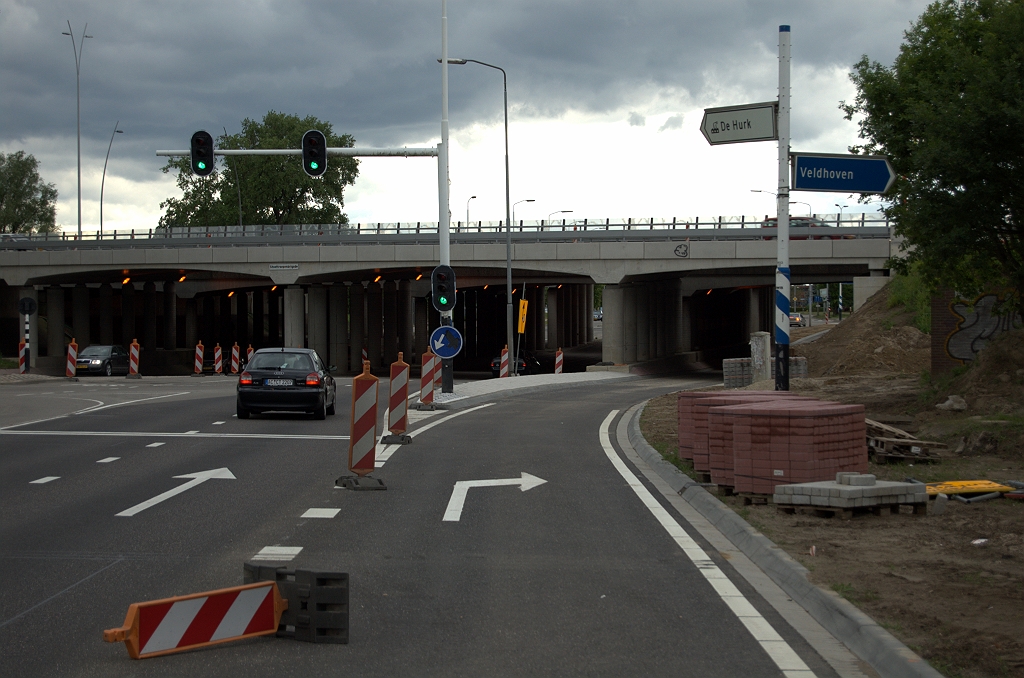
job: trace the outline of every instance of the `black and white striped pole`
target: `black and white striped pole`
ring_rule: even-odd
[[[31,352],[30,335],[30,313],[24,313],[24,341],[23,356],[19,356],[19,364],[21,367],[21,373],[29,373],[30,371]]]
[[[790,135],[790,62],[791,34],[789,25],[780,25],[779,30],[779,65],[778,132],[777,252],[775,333],[776,345],[775,368],[775,391],[789,391],[789,374],[790,323],[789,317],[791,294],[791,282],[789,248],[789,200],[790,180],[789,167]]]

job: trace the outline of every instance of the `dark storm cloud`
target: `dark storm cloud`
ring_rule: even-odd
[[[438,135],[440,111],[440,2],[413,0],[323,2],[295,0],[218,2],[103,0],[47,3],[0,0],[0,87],[4,93],[0,116],[0,142],[11,148],[33,138],[75,138],[74,61],[66,21],[70,19],[77,38],[85,21],[93,38],[85,42],[81,75],[83,148],[104,150],[116,119],[127,132],[117,142],[120,152],[154,171],[163,163],[152,155],[157,148],[184,148],[194,129],[237,131],[242,117],[258,118],[271,109],[330,120],[337,131],[353,133],[360,145],[402,145]],[[817,0],[685,2],[677,0],[621,1],[449,0],[450,56],[473,58],[503,66],[509,73],[509,99],[519,117],[558,115],[570,109],[598,112],[614,111],[663,90],[687,94],[695,101],[724,84],[746,85],[750,70],[772,66],[779,23],[792,24],[794,65],[851,65],[864,53],[888,63],[895,56],[902,34],[926,3],[876,0],[836,3]],[[454,129],[472,122],[501,120],[501,81],[498,72],[472,65],[451,67],[450,116]],[[771,79],[751,93],[752,101],[775,97]],[[74,163],[73,143],[65,159]]]

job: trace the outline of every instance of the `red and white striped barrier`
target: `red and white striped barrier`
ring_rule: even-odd
[[[247,354],[246,363],[252,362],[251,361],[255,350],[250,343],[247,349]]]
[[[349,469],[361,477],[372,472],[375,468],[376,430],[379,379],[371,374],[369,361],[363,361],[363,372],[353,379],[352,412],[351,417],[349,459]]]
[[[434,369],[434,388],[442,388],[442,360],[439,356],[435,356]]]
[[[214,351],[214,371],[218,374],[223,374],[223,364],[222,349],[218,343],[216,343]]]
[[[361,360],[365,363],[368,359],[368,351],[366,347],[364,346],[361,351]]]
[[[140,346],[137,341],[138,340],[134,338],[129,348],[129,378],[139,378]]]
[[[399,352],[397,361],[391,364],[390,371],[389,398],[389,415],[388,430],[395,435],[400,435],[408,429],[408,397],[410,366],[403,361],[403,353]]]
[[[509,353],[507,345],[501,350],[499,378],[504,378],[509,376]]]
[[[563,353],[560,348],[556,351],[555,362],[555,374],[563,374]]]
[[[19,374],[25,374],[28,372],[30,359],[30,352],[28,344],[24,341],[20,341],[19,344]]]
[[[419,405],[423,408],[433,408],[435,372],[439,372],[440,359],[428,349],[426,353],[422,354],[421,361],[421,371]]]
[[[204,347],[201,341],[199,341],[196,346],[194,364],[194,374],[201,375],[203,370],[204,354]]]
[[[134,659],[148,658],[245,638],[276,634],[283,611],[288,607],[287,601],[282,598],[275,582],[259,582],[251,584],[184,596],[131,604],[122,627],[104,631],[104,642],[125,642],[130,657]]]
[[[77,367],[78,345],[73,337],[67,349],[66,372],[66,378],[76,378]]]
[[[240,348],[236,341],[231,350],[231,374],[238,374],[239,370],[240,358]]]

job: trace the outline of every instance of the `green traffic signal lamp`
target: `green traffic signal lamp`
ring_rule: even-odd
[[[325,135],[317,130],[309,130],[303,135],[301,144],[303,169],[309,177],[321,177],[327,169],[327,141]]]
[[[452,268],[446,265],[436,266],[431,275],[431,297],[433,306],[440,312],[447,312],[452,310],[456,304],[455,292],[457,288],[455,274]]]
[[[198,176],[207,176],[212,173],[214,166],[214,144],[212,136],[207,131],[197,131],[192,136],[190,144],[190,156],[192,171]]]

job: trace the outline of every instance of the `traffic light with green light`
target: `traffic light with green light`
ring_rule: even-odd
[[[327,157],[326,153],[327,143],[325,135],[317,130],[309,130],[302,136],[302,159],[304,172],[311,177],[320,177],[325,173],[327,166]]]
[[[446,265],[438,265],[431,274],[432,305],[440,312],[447,312],[453,310],[456,304],[456,278],[453,269]]]
[[[190,150],[192,172],[199,176],[208,176],[213,172],[215,164],[214,151],[214,144],[212,136],[207,131],[197,131],[192,136]]]

